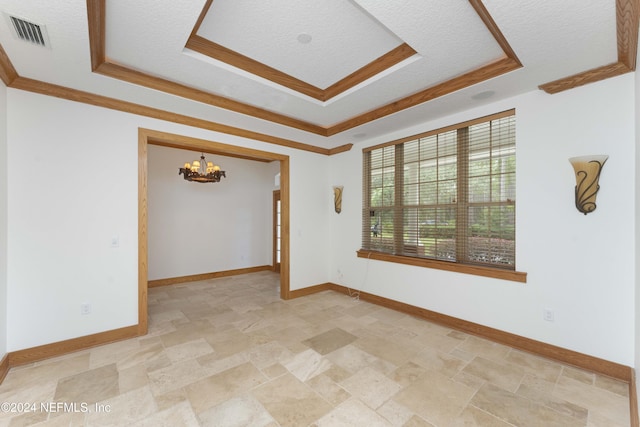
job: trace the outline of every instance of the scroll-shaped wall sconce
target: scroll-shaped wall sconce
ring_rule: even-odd
[[[575,204],[577,209],[581,212],[585,214],[593,212],[596,208],[596,197],[597,193],[600,188],[598,182],[603,166],[608,158],[608,155],[590,155],[570,158],[569,160],[574,169],[576,178],[575,197]]]
[[[341,211],[342,198],[343,186],[333,186],[334,198],[335,213],[340,213]]]

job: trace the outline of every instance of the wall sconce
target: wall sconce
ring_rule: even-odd
[[[335,212],[339,214],[341,212],[342,194],[343,190],[343,186],[333,186]]]
[[[608,158],[608,155],[593,155],[589,156],[583,156],[570,158],[569,160],[573,167],[576,175],[575,202],[576,208],[581,212],[585,214],[592,212],[596,209],[596,196],[600,187],[598,182],[602,168]]]

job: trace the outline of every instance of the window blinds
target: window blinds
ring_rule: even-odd
[[[406,256],[419,257],[470,264],[480,264],[515,269],[515,119],[514,110],[363,150],[363,187],[362,248],[371,250]]]

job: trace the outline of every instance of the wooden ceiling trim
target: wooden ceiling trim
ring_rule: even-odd
[[[274,68],[204,38],[195,34],[189,38],[185,47],[213,59],[223,62],[250,73],[318,100],[323,100],[325,91]]]
[[[638,46],[638,33],[640,10],[640,2],[637,0],[616,0],[616,7],[617,33],[618,60],[629,68],[630,71],[635,71],[636,67],[637,52]]]
[[[305,82],[250,58],[216,43],[197,35],[199,29],[211,7],[213,0],[207,0],[204,5],[197,21],[185,46],[190,49],[201,54],[209,57],[229,64],[253,74],[264,78],[290,88],[311,97],[315,99],[321,99],[323,92],[322,90]]]
[[[206,1],[193,29],[190,36],[195,36],[197,33],[209,10],[212,4],[213,0],[206,0]]]
[[[591,83],[617,76],[630,72],[635,71],[638,45],[639,10],[640,8],[638,0],[616,0],[616,15],[618,62],[602,66],[543,84],[538,87],[551,95],[560,92]]]
[[[106,41],[106,0],[87,0],[88,24],[91,64],[92,70],[96,71],[100,65],[106,61],[106,55],[105,51]]]
[[[453,79],[347,120],[329,127],[324,127],[269,111],[213,94],[205,93],[196,89],[110,63],[106,60],[95,69],[104,75],[174,94],[183,97],[294,128],[327,137],[433,99],[463,88],[520,68],[522,65],[480,0],[470,0],[479,15],[505,53],[507,57]],[[409,45],[402,45],[387,54],[365,67],[363,73],[372,73],[375,68],[368,67],[390,67],[416,53]],[[106,0],[87,0],[90,25],[104,25],[105,5]],[[97,38],[90,41],[90,49],[97,48],[97,44],[101,41],[100,49],[104,52],[104,36],[100,37],[101,31],[89,31],[90,36]],[[371,77],[367,74],[359,75],[360,70],[344,79],[349,79],[350,87]],[[213,1],[208,0],[205,5],[192,34],[196,32]],[[92,52],[92,58],[101,56]]]
[[[197,32],[201,25],[212,4],[213,0],[208,0],[205,4],[197,22],[187,42],[186,47],[211,58],[218,60],[313,98],[324,102],[342,93],[364,81],[418,53],[408,45],[404,43],[347,76],[325,89],[319,88],[285,73],[200,36],[197,36]]]
[[[469,0],[472,6],[503,51],[507,57],[518,63],[521,67],[522,65],[515,52],[511,47],[507,40],[484,5],[480,0]]]
[[[330,86],[324,90],[239,53],[197,35],[192,35],[188,40],[185,47],[216,60],[220,61],[310,97],[324,102],[340,94],[370,78],[418,53],[405,43],[402,44]]]
[[[237,158],[239,159],[253,161],[267,163],[271,162],[273,160],[260,157],[257,157],[245,154],[236,154],[227,152],[223,150],[212,148],[208,145],[204,144],[201,146],[199,146],[197,150],[192,150],[217,156],[221,156]],[[153,138],[149,138],[148,142],[154,145],[185,150],[184,146],[171,141],[160,139]]]
[[[327,133],[330,136],[383,117],[393,114],[397,112],[443,96],[453,92],[515,70],[522,67],[519,61],[511,58],[504,58],[490,64],[434,86],[402,99],[330,127]]]
[[[353,144],[349,143],[350,144],[347,144],[329,149],[329,155],[332,155],[348,151],[353,147]]]
[[[104,62],[94,71],[103,75],[150,88],[217,107],[243,114],[324,136],[326,133],[325,128],[306,122],[246,104],[227,98],[208,93],[182,84],[146,74],[123,66],[108,62]]]
[[[323,102],[336,96],[403,61],[418,53],[407,44],[403,43],[397,47],[363,67],[330,86],[323,91]]]
[[[234,157],[263,162],[270,162],[276,160],[285,160],[289,158],[289,155],[270,152],[208,140],[144,128],[139,128],[139,133],[146,135],[148,142],[153,144],[158,145],[197,151],[230,157]],[[186,142],[190,147],[184,147]]]
[[[614,63],[599,67],[570,76],[540,85],[539,88],[550,94],[554,94],[591,83],[597,82],[609,78],[618,76],[627,73],[631,71],[626,65],[620,62]]]
[[[87,0],[89,26],[99,26],[89,31],[92,66],[94,72],[131,83],[170,93],[182,97],[243,114],[323,136],[326,136],[326,128],[307,122],[217,95],[211,94],[194,88],[140,72],[108,61],[105,52],[105,30],[106,0]],[[92,51],[97,48],[97,52]]]
[[[12,88],[18,89],[106,108],[152,118],[227,134],[286,147],[320,154],[329,155],[329,149],[247,130],[218,123],[141,105],[104,96],[52,84],[22,77],[17,77],[11,84]]]
[[[358,116],[329,127],[327,131],[327,136],[331,136],[358,126],[434,99],[515,70],[521,68],[522,64],[499,28],[485,7],[481,0],[469,0],[474,9],[507,57],[432,87],[427,88],[417,93]]]
[[[17,78],[19,77],[18,74],[5,51],[0,44],[0,77],[6,86],[10,87]]]

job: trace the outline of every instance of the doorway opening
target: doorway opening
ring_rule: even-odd
[[[174,134],[139,128],[138,133],[138,280],[138,335],[146,335],[148,328],[148,306],[147,302],[148,282],[148,220],[147,216],[148,162],[148,144],[198,151],[204,153],[255,160],[280,161],[280,180],[279,201],[280,209],[279,216],[280,220],[279,251],[280,297],[288,300],[290,296],[289,273],[289,156],[275,153]]]

